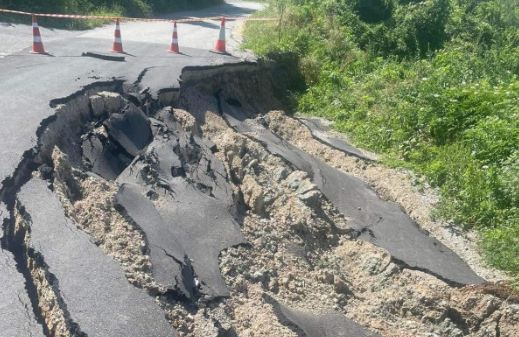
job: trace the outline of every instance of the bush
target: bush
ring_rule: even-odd
[[[222,2],[222,0],[198,0],[194,1],[182,0],[175,1],[175,6],[173,7],[170,1],[162,0],[49,0],[45,1],[33,0],[0,0],[0,7],[8,9],[37,13],[76,14],[106,16],[150,17],[155,13],[163,12],[168,13],[182,10],[190,8],[197,8],[217,4]],[[40,25],[73,29],[83,29],[102,24],[104,22],[97,20],[69,20],[46,18],[41,18],[39,21]],[[27,22],[26,18],[4,14],[0,16],[2,20]]]
[[[247,25],[245,45],[263,56],[271,51],[296,53],[299,57],[298,67],[308,87],[297,93],[299,111],[332,119],[337,130],[349,133],[351,139],[358,144],[373,150],[386,153],[388,160],[424,174],[430,184],[439,187],[442,196],[437,215],[463,226],[475,228],[480,231],[486,256],[490,264],[519,275],[519,186],[519,79],[519,6],[513,6],[513,0],[385,0],[355,1],[337,0],[332,4],[327,0],[275,0],[285,2],[282,30],[276,23],[258,23]],[[270,7],[271,15],[279,7]]]

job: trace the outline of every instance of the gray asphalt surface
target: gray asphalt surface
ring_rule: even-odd
[[[187,234],[183,233],[179,235],[171,231],[166,223],[155,208],[154,204],[148,198],[143,195],[147,190],[136,184],[123,184],[120,189],[116,197],[116,203],[125,209],[126,213],[145,234],[152,264],[152,269],[154,280],[158,283],[176,291],[187,298],[192,300],[196,286],[191,263],[182,245],[179,240],[179,237],[187,238]]]
[[[172,24],[122,23],[122,31],[125,62],[115,62],[80,56],[86,52],[108,54],[113,40],[114,24],[91,31],[65,31],[40,27],[45,48],[51,56],[29,54],[33,36],[29,17],[28,25],[0,23],[0,120],[0,192],[4,193],[6,179],[14,174],[25,152],[37,145],[37,134],[43,122],[56,114],[50,101],[67,97],[89,85],[116,79],[138,84],[142,88],[149,88],[150,94],[156,97],[158,90],[179,87],[178,78],[183,67],[188,66],[212,65],[236,62],[237,58],[211,52],[219,32],[219,22],[178,25],[181,55],[165,53],[171,40]],[[129,285],[118,265],[108,258],[65,218],[56,198],[41,181],[31,181],[20,195],[33,219],[33,247],[43,255],[60,284],[60,289],[71,316],[89,336],[176,336],[164,318],[164,313],[156,307],[149,296]],[[3,286],[0,292],[0,336],[42,336],[42,327],[36,323],[24,284],[24,277],[17,271],[10,252],[0,251],[0,281]],[[258,4],[233,1],[218,7],[194,12],[178,13],[167,17],[176,18],[195,16],[202,17],[220,15],[244,16],[252,13]],[[238,23],[227,22],[228,50],[232,51],[236,44],[231,33]],[[211,272],[216,274],[218,253],[211,251]],[[0,222],[8,214],[0,202]],[[219,279],[220,293],[225,291]]]
[[[130,42],[126,44],[134,56],[126,56],[126,62],[112,62],[89,57],[81,57],[81,53],[87,51],[103,52],[104,48],[112,43],[108,40],[85,38],[78,38],[73,40],[59,41],[49,44],[56,52],[53,57],[40,55],[29,55],[25,52],[6,57],[0,61],[0,99],[3,103],[0,112],[0,145],[0,182],[13,173],[18,165],[24,152],[36,145],[36,133],[43,119],[54,115],[55,111],[49,105],[52,100],[67,97],[92,83],[122,79],[130,83],[136,82],[142,73],[140,83],[142,87],[149,87],[152,94],[164,88],[178,88],[178,79],[182,68],[188,65],[207,65],[238,61],[235,57],[216,54],[206,50],[184,49],[185,55],[174,55],[166,53],[163,45],[138,42]],[[143,71],[151,66],[161,70],[151,74]]]
[[[371,187],[354,177],[332,167],[285,141],[259,124],[247,119],[239,107],[231,106],[222,100],[222,110],[227,121],[238,131],[246,134],[263,144],[272,153],[278,155],[299,169],[305,171],[322,192],[345,216],[348,221],[349,226],[357,231],[359,239],[371,242],[376,245],[385,249],[396,259],[404,263],[407,267],[424,271],[456,284],[479,284],[484,282],[461,258],[439,241],[431,237],[419,228],[404,212],[399,205],[382,200]]]
[[[99,250],[89,235],[79,230],[64,214],[64,210],[57,196],[47,188],[48,182],[35,178],[24,186],[18,196],[21,203],[31,218],[31,247],[42,256],[50,271],[60,282],[55,285],[59,290],[59,295],[64,302],[71,319],[78,324],[82,332],[90,336],[165,336],[178,336],[166,320],[163,312],[146,292],[131,285],[126,278],[119,264]]]
[[[43,333],[42,326],[37,323],[28,294],[25,288],[25,280],[23,276],[17,269],[15,261],[11,252],[0,248],[0,286],[0,334],[3,336],[14,336],[43,337]],[[2,224],[9,216],[7,209],[4,203],[0,202],[0,239],[3,235],[3,229]]]
[[[209,150],[206,143],[199,138],[185,131],[173,120],[170,113],[165,112],[157,117],[163,118],[163,125],[160,121],[155,122],[154,140],[148,147],[116,180],[123,185],[116,198],[116,202],[125,209],[127,213],[146,235],[153,259],[153,273],[163,280],[176,280],[175,288],[188,297],[192,297],[194,280],[188,269],[190,261],[200,285],[199,291],[210,298],[230,296],[220,272],[218,258],[222,250],[245,242],[235,217],[232,188],[227,181],[224,166]],[[149,195],[153,203],[143,201],[143,194]],[[146,207],[134,207],[142,201]],[[169,258],[163,258],[164,251]]]
[[[277,314],[282,316],[303,331],[307,337],[382,337],[382,336],[366,329],[343,315],[331,314],[316,314],[287,307],[272,299]]]
[[[0,250],[0,322],[0,336],[13,336],[44,337],[43,333],[42,326],[37,323],[30,301],[25,288],[25,278],[17,271],[16,264],[11,253],[4,250]]]
[[[178,38],[180,51],[183,52],[185,47],[212,50],[216,42],[220,26],[220,19],[208,21],[196,22],[178,23]],[[153,25],[143,22],[121,22],[121,29],[123,45],[126,41],[143,42],[149,42],[161,44],[167,49],[171,41],[172,31],[172,23],[154,23]],[[220,5],[200,10],[182,12],[159,16],[160,18],[171,19],[203,18],[210,17],[219,17],[223,16],[232,17],[245,17],[263,8],[264,4],[237,0],[230,0],[225,3]],[[237,50],[239,40],[240,36],[237,28],[241,23],[237,21],[227,21],[226,26],[227,50],[234,54]],[[108,26],[97,28],[81,35],[83,37],[113,39],[114,29],[113,24]]]
[[[30,16],[26,16],[26,20],[27,24],[16,24],[0,22],[0,59],[5,56],[19,52],[30,47],[32,43],[32,25]],[[49,29],[44,27],[40,27],[40,32],[44,40],[44,44],[49,43],[76,36],[83,32],[78,31],[71,31],[55,29]]]
[[[299,118],[299,120],[307,126],[311,132],[314,137],[324,143],[329,145],[350,155],[352,155],[365,160],[374,160],[368,156],[364,154],[358,149],[352,146],[344,140],[336,137],[330,136],[328,132],[330,129],[324,124],[320,118]]]
[[[162,44],[165,52],[169,47],[172,35],[172,24],[166,23],[126,22],[122,21],[121,26],[123,45],[127,50],[125,42],[142,42]],[[180,52],[185,47],[211,50],[214,46],[219,32],[219,19],[210,21],[187,23],[178,23],[178,29]],[[236,0],[227,0],[224,4],[194,11],[187,11],[163,15],[158,18],[172,19],[201,18],[221,16],[245,17],[264,7],[261,3]],[[0,57],[26,50],[31,46],[32,40],[31,16],[27,16],[27,24],[14,24],[0,22]],[[53,53],[57,52],[52,43],[61,40],[73,41],[74,38],[79,37],[113,40],[115,24],[108,24],[102,27],[87,31],[73,31],[48,28],[40,26],[40,31],[46,51]],[[240,38],[237,28],[240,23],[235,21],[227,21],[226,26],[228,52],[236,52]],[[108,52],[111,47],[110,43],[101,51]],[[175,11],[174,5],[170,11]],[[128,48],[127,52],[132,52]]]
[[[170,54],[166,52],[171,41],[171,24],[165,23],[121,22],[123,45],[126,53],[126,62],[113,62],[81,56],[84,52],[108,54],[112,46],[114,26],[109,25],[85,32],[81,31],[68,31],[41,28],[42,37],[46,51],[54,56],[35,55],[29,54],[29,47],[32,42],[32,28],[27,25],[0,23],[0,97],[3,104],[0,113],[0,145],[0,183],[16,169],[23,152],[35,146],[36,139],[35,134],[41,121],[53,115],[54,111],[49,105],[50,100],[66,97],[86,86],[95,82],[109,81],[115,78],[126,80],[129,84],[136,82],[143,71],[148,70],[140,80],[141,87],[150,87],[152,95],[161,89],[178,87],[178,77],[182,68],[189,65],[212,65],[238,61],[234,57],[221,55],[211,52],[218,36],[219,26],[218,21],[179,24],[179,36],[182,55]],[[232,16],[246,16],[261,8],[263,4],[232,0],[222,5],[197,11],[183,12],[162,16],[169,19],[176,19],[193,17]],[[237,44],[232,37],[239,23],[231,21],[226,26],[228,39],[229,51],[234,51]]]

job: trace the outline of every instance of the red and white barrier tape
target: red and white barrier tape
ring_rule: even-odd
[[[118,19],[121,21],[129,21],[152,22],[167,22],[171,23],[175,22],[179,23],[186,22],[194,22],[214,20],[220,20],[221,16],[216,17],[196,18],[179,19],[175,20],[171,19],[155,19],[137,18],[121,17],[103,16],[81,15],[57,14],[49,14],[35,13],[34,15],[38,17],[64,18],[71,19],[83,19],[106,20],[114,20]],[[239,17],[225,17],[226,20],[233,20],[256,21],[276,21],[279,19],[271,18],[261,18]],[[2,9],[0,7],[0,12],[15,14],[26,15],[33,15],[33,13],[12,10]]]

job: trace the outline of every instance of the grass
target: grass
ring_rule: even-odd
[[[496,0],[479,3],[471,10],[458,1],[432,0],[421,6],[392,1],[392,15],[373,23],[374,18],[362,16],[375,13],[368,8],[336,3],[331,8],[327,1],[301,1],[297,7],[287,0],[279,7],[280,0],[273,1],[264,16],[283,13],[283,22],[249,22],[245,30],[245,46],[258,54],[281,59],[283,54],[298,55],[293,64],[305,82],[290,93],[295,99],[294,111],[327,118],[334,121],[336,129],[347,134],[357,144],[385,155],[385,162],[393,166],[404,167],[424,176],[431,185],[439,188],[442,198],[435,215],[464,227],[474,228],[479,232],[486,262],[519,277],[519,93],[519,31],[514,13],[506,9],[507,0]],[[428,44],[434,38],[435,46]]]

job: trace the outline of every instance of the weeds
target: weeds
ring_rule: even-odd
[[[386,154],[388,162],[409,168],[425,176],[431,185],[439,187],[442,196],[437,215],[463,226],[476,228],[481,234],[481,243],[490,264],[519,276],[519,133],[519,38],[517,0],[461,1],[434,0],[422,1],[373,0],[369,3],[373,6],[380,1],[377,11],[370,11],[367,1],[338,1],[316,0],[285,0],[284,22],[279,43],[277,25],[270,23],[252,22],[247,25],[244,46],[259,54],[291,52],[299,55],[299,70],[306,82],[305,89],[296,91],[298,111],[331,119],[338,130],[348,133],[357,144]]]

